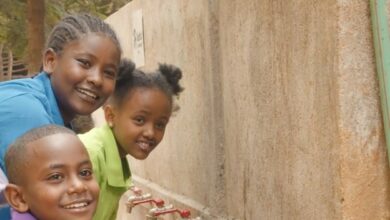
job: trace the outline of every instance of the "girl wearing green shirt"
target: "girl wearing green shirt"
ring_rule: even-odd
[[[126,192],[131,184],[131,175],[126,157],[128,155],[140,160],[146,159],[150,153],[154,150],[164,137],[165,129],[174,110],[174,97],[178,95],[183,89],[179,84],[182,74],[180,69],[171,65],[160,64],[159,69],[153,72],[147,73],[135,68],[135,65],[131,61],[123,60],[120,66],[115,89],[113,94],[103,108],[107,124],[101,127],[95,128],[88,132],[80,136],[80,138],[88,150],[93,165],[94,173],[100,187],[100,193],[98,206],[93,220],[115,220],[120,198],[124,192]]]

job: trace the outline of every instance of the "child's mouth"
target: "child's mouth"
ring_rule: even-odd
[[[144,151],[148,151],[148,150],[150,146],[148,143],[144,142],[138,142],[138,146]]]
[[[93,201],[94,200],[88,199],[80,199],[78,200],[70,201],[67,203],[63,205],[60,206],[65,209],[71,211],[69,212],[79,213],[83,213],[89,209],[88,207],[90,206]]]
[[[91,203],[89,202],[81,202],[77,203],[73,203],[65,206],[62,206],[66,209],[76,209],[83,208],[89,205]]]
[[[137,144],[141,150],[147,153],[149,153],[153,149],[155,145],[150,141],[151,142],[147,141],[138,141]]]
[[[96,100],[100,97],[99,96],[93,92],[85,89],[80,88],[76,88],[77,91],[88,98],[88,99],[96,101],[94,100]]]

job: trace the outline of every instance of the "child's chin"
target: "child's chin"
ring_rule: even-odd
[[[149,156],[149,152],[148,154],[144,153],[141,154],[133,155],[132,155],[135,159],[140,160],[144,160]]]
[[[147,156],[145,157],[141,157],[135,158],[138,160],[144,160],[148,157]]]

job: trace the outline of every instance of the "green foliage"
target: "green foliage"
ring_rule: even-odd
[[[26,2],[22,0],[0,0],[0,43],[4,44],[7,47],[12,49],[14,53],[18,56],[22,55],[25,49],[27,44],[26,35],[26,14],[25,12]]]
[[[26,19],[27,5],[26,0],[0,0],[0,44],[4,44],[6,47],[11,48],[14,53],[18,57],[24,57],[27,47],[27,34]],[[61,18],[67,14],[76,13],[81,13],[83,12],[92,14],[103,19],[116,11],[121,7],[132,0],[65,0],[61,1],[55,0],[45,0],[45,33],[48,34],[52,28]]]
[[[64,8],[66,12],[70,13],[77,12],[85,12],[93,14],[102,18],[104,18],[108,16],[130,1],[128,0],[67,0],[63,1],[63,8]]]

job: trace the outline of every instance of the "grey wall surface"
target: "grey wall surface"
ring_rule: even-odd
[[[171,120],[162,143],[145,161],[136,161],[130,158],[135,184],[156,197],[160,197],[181,208],[190,208],[194,215],[208,219],[390,219],[389,164],[387,160],[374,59],[368,1],[320,0],[307,1],[255,0],[228,1],[135,0],[107,19],[118,33],[126,57],[132,58],[131,16],[137,9],[142,9],[144,26],[145,60],[145,69],[155,69],[158,62],[171,63],[181,67],[184,75],[183,82],[185,89],[178,102],[181,108]],[[139,218],[146,213],[148,206],[137,208],[129,215],[120,210],[119,219]]]

